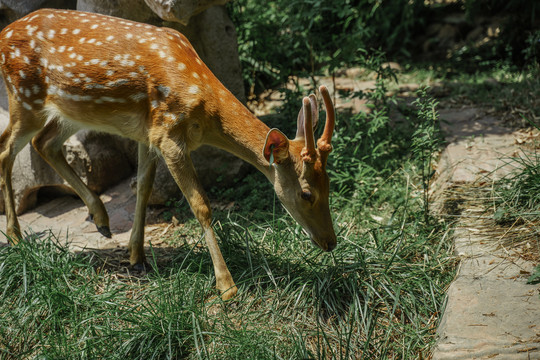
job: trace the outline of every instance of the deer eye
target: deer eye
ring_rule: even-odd
[[[302,190],[301,195],[302,200],[311,201],[312,197],[312,193],[308,190]]]

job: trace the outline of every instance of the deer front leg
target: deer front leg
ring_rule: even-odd
[[[144,242],[144,231],[147,203],[150,196],[155,176],[156,168],[156,163],[155,154],[151,153],[149,147],[139,142],[138,147],[138,160],[137,183],[137,197],[134,224],[133,224],[128,247],[130,254],[130,264],[137,270],[144,270],[145,265]]]
[[[201,225],[205,239],[208,248],[213,262],[216,279],[216,287],[221,293],[221,299],[227,300],[235,296],[237,292],[237,288],[229,271],[222,255],[213,230],[211,226],[211,210],[209,201],[198,179],[189,154],[184,154],[182,150],[178,149],[178,145],[173,143],[165,152],[163,146],[161,151],[169,169],[188,202],[195,216]]]

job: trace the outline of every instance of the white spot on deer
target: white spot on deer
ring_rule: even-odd
[[[128,39],[129,40],[133,38],[133,34],[129,33],[125,35],[126,39]]]
[[[83,56],[81,55],[77,55],[77,58],[76,58],[78,61],[82,61],[83,60]]]
[[[140,75],[136,72],[131,72],[130,71],[129,76],[133,78],[136,78]]]
[[[96,42],[96,39],[93,38],[89,40],[88,39],[87,43],[92,44]]]
[[[79,43],[82,44],[87,40],[85,39],[87,38],[83,37],[79,39]]]
[[[198,58],[197,58],[194,60],[198,63],[196,64],[202,65],[202,61]]]
[[[32,92],[37,95],[40,91],[41,89],[38,85],[34,84],[32,87]]]
[[[121,98],[116,98],[107,96],[103,96],[99,99],[105,102],[110,102],[115,103],[113,102],[124,103],[127,101],[125,99]]]
[[[26,78],[26,74],[21,70],[20,69],[19,74],[22,79],[25,79]]]
[[[78,84],[79,82],[80,84],[81,80],[80,78],[77,78],[73,79],[73,82]]]
[[[30,89],[24,89],[24,95],[28,98],[30,98],[32,95],[32,93]]]
[[[29,44],[32,50],[33,49],[35,48],[35,40],[33,39],[31,40],[30,40]]]
[[[131,60],[126,60],[124,59],[119,63],[123,66],[134,66],[135,64],[135,62]]]
[[[119,79],[111,81],[110,81],[106,83],[106,86],[111,87],[119,86],[124,85],[129,83],[129,80],[125,79]]]
[[[67,72],[66,71],[65,76],[70,78],[74,76],[75,75],[71,72]]]
[[[23,56],[23,59],[26,64],[30,65],[30,60],[27,56]],[[3,53],[2,56],[4,56]]]
[[[88,83],[90,84],[86,84],[85,87],[87,89],[104,89],[105,87],[104,85],[95,83]]]
[[[22,104],[24,108],[28,110],[32,110],[33,109],[31,105],[25,102],[22,103]]]
[[[29,36],[33,36],[33,34],[38,28],[38,26],[34,26],[28,25],[26,27],[27,31],[27,33]]]
[[[77,54],[75,53],[71,53],[69,56],[69,58],[74,59],[76,58]]]
[[[52,85],[47,88],[47,94],[49,95],[53,95],[57,93],[58,91],[58,87],[54,85]]]
[[[54,54],[56,52],[56,48],[55,47],[51,47],[49,50],[49,53]]]
[[[47,67],[48,63],[48,59],[46,58],[40,58],[40,63],[43,67]]]
[[[114,36],[110,35],[105,39],[108,41],[112,41],[114,38]]]
[[[161,58],[165,58],[167,56],[165,52],[161,50],[159,51],[159,55]]]
[[[88,19],[84,19],[80,22],[85,23],[87,23],[91,21]]]
[[[5,36],[6,38],[10,38],[12,36],[13,32],[13,30],[9,30],[6,34]]]
[[[81,30],[79,29],[74,29],[72,32],[73,35],[75,35],[79,34]]]
[[[53,39],[55,35],[56,31],[52,29],[50,29],[47,36],[48,39]]]
[[[89,28],[93,29],[97,29],[99,26],[99,24],[94,24]]]
[[[193,85],[188,88],[188,93],[193,94],[198,94],[199,92],[199,87],[197,85]]]
[[[159,45],[154,43],[155,44],[153,44],[149,47],[153,50],[157,50],[159,47]]]
[[[147,39],[143,38],[139,39],[138,42],[142,44],[148,41]]]
[[[61,46],[58,48],[58,52],[60,53],[62,53],[66,50],[66,46]]]
[[[67,28],[62,28],[60,32],[61,35],[63,35],[67,34],[68,30]]]
[[[177,66],[178,68],[178,70],[182,71],[186,69],[186,65],[184,63],[180,62],[179,62]]]
[[[54,14],[50,14],[45,17],[49,18],[53,18],[56,16]]]
[[[113,70],[107,70],[106,73],[106,75],[110,77],[111,76],[115,73],[114,72]]]
[[[71,46],[67,49],[67,51],[72,52],[74,48],[75,47]]]
[[[198,73],[194,72],[193,71],[192,75],[194,78],[199,79],[200,77]]]
[[[136,102],[142,101],[143,100],[147,98],[147,94],[144,92],[139,92],[141,93],[132,94],[128,97],[132,100]]]
[[[34,104],[41,105],[45,102],[44,101],[43,99],[35,99],[33,102]]]
[[[158,91],[162,93],[165,97],[168,97],[170,93],[171,89],[169,87],[162,85],[158,85],[157,88]]]

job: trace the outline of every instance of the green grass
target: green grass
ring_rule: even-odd
[[[176,233],[160,247],[152,248],[154,270],[142,277],[127,273],[110,251],[88,251],[74,253],[52,236],[30,236],[17,246],[0,248],[0,290],[3,300],[0,305],[0,359],[382,359],[414,359],[428,356],[435,339],[435,331],[444,307],[445,290],[454,276],[455,261],[451,254],[452,243],[449,239],[449,224],[428,214],[423,193],[425,180],[424,170],[430,155],[414,156],[412,136],[425,122],[411,108],[402,122],[390,122],[383,87],[372,93],[373,113],[359,116],[340,114],[329,171],[333,182],[331,205],[338,237],[338,248],[329,254],[314,248],[298,226],[282,209],[265,178],[260,173],[252,173],[229,191],[212,190],[210,196],[224,203],[235,202],[234,211],[216,211],[214,228],[221,242],[222,251],[239,289],[238,297],[223,304],[213,288],[215,282],[210,257],[200,238]],[[199,231],[185,204],[181,203],[171,212],[184,223],[181,233],[194,234]],[[422,149],[427,149],[435,143],[421,143]]]

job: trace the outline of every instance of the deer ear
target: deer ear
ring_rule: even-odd
[[[288,158],[289,154],[288,150],[289,148],[289,140],[282,132],[277,129],[271,129],[267,135],[265,144],[263,150],[263,155],[268,162],[272,165],[274,162],[278,164],[287,158]]]

